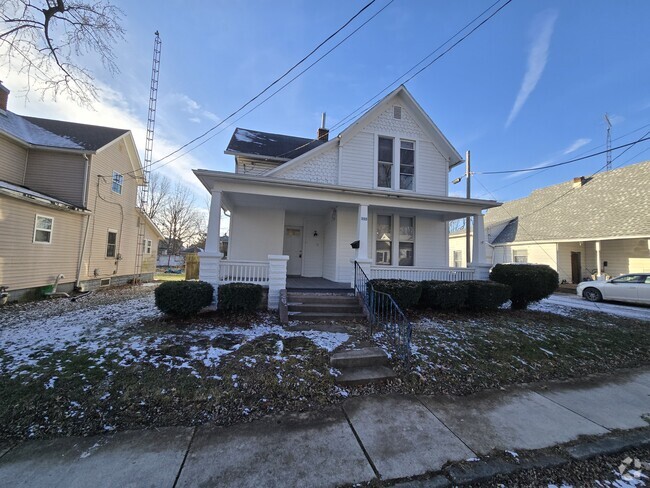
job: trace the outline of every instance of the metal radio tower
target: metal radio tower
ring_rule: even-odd
[[[135,281],[139,282],[142,271],[143,257],[145,249],[145,234],[146,224],[144,218],[147,210],[149,195],[149,182],[151,170],[155,123],[155,118],[157,101],[161,46],[161,39],[157,30],[155,33],[151,79],[146,138],[144,155],[143,176],[143,183],[139,188],[138,202],[142,215],[139,222],[136,254],[135,271]]]
[[[605,116],[605,120],[607,124],[606,147],[606,171],[611,170],[612,159],[611,154],[611,129],[612,125],[608,116],[606,112]]]

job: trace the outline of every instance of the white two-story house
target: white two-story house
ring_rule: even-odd
[[[482,243],[482,210],[500,205],[494,201],[449,197],[448,192],[448,171],[462,162],[462,157],[405,88],[401,85],[337,136],[330,139],[327,129],[320,129],[315,140],[237,128],[225,153],[235,155],[235,173],[195,169],[195,174],[212,195],[206,250],[201,256],[201,279],[217,285],[225,282],[244,281],[260,283],[269,287],[269,309],[277,308],[279,291],[285,287],[287,276],[317,278],[337,283],[353,283],[356,261],[369,278],[437,279],[446,280],[488,278],[482,245],[478,245],[468,268],[448,268],[448,221],[474,215],[477,242]],[[230,212],[230,228],[227,260],[218,252],[221,209]]]

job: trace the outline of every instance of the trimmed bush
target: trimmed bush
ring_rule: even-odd
[[[483,281],[476,280],[472,281],[464,281],[467,285],[467,301],[466,305],[468,309],[477,311],[482,310],[495,310],[508,301],[511,297],[511,290],[510,286],[500,283],[489,281]]]
[[[422,291],[422,287],[421,282],[407,280],[393,279],[374,279],[370,281],[375,291],[382,292],[390,294],[399,307],[404,310],[414,307],[419,302]]]
[[[492,270],[490,274],[490,280],[511,286],[511,291],[512,309],[526,309],[529,304],[540,300],[549,296],[557,289],[559,282],[559,277],[558,273],[547,265],[513,264],[497,264]]]
[[[248,283],[231,283],[220,286],[218,292],[218,309],[225,311],[251,312],[257,310],[261,302],[263,289],[260,285]]]
[[[468,286],[467,282],[425,281],[422,282],[423,288],[420,304],[422,308],[430,308],[436,310],[460,310],[466,307],[468,295]]]
[[[198,281],[169,281],[161,284],[155,290],[155,303],[158,309],[167,314],[177,316],[186,317],[197,314],[202,308],[212,303],[214,289],[212,285],[206,282]]]

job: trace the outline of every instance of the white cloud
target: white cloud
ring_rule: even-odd
[[[27,89],[24,77],[16,73],[11,72],[3,75],[3,84],[12,91],[9,101],[9,109],[20,114],[32,116],[127,129],[131,130],[143,163],[144,155],[144,145],[146,134],[146,106],[138,107],[137,110],[144,110],[142,114],[137,114],[132,104],[120,93],[99,82],[96,82],[100,90],[100,100],[91,108],[82,107],[62,96],[55,101],[38,98],[33,92],[28,100],[21,99],[20,93]],[[152,167],[153,171],[160,167],[160,172],[175,180],[181,180],[198,195],[206,194],[205,189],[190,170],[207,166],[191,155],[186,155],[168,164],[161,163]],[[175,150],[185,141],[181,141],[162,136],[163,130],[157,130],[155,135],[153,157],[154,161]]]
[[[569,154],[590,143],[592,139],[584,138],[579,138],[570,145],[565,149],[563,150],[563,154],[565,155]]]
[[[195,122],[201,122],[203,118],[213,122],[219,122],[221,119],[214,113],[204,109],[200,104],[185,94],[180,93],[172,94],[172,98],[176,100],[180,104],[183,111],[191,115],[188,121]]]
[[[547,62],[551,38],[556,20],[558,15],[556,11],[547,11],[537,17],[533,26],[533,42],[528,57],[527,70],[525,74],[520,88],[506,123],[505,128],[509,127],[520,111],[530,95],[534,90],[542,75]]]

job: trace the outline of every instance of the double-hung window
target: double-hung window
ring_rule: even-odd
[[[34,243],[44,243],[48,244],[52,242],[53,218],[39,215],[36,215],[34,231],[33,240]]]
[[[151,254],[152,248],[152,240],[148,239],[144,239],[143,242],[143,254]]]
[[[519,263],[523,264],[528,263],[528,251],[525,249],[521,249],[519,250],[513,250],[513,262],[515,263]]]
[[[399,229],[399,266],[414,266],[414,217],[406,217],[400,216],[399,219],[400,224]]]
[[[117,254],[116,252],[117,246],[117,231],[109,230],[107,236],[106,257],[111,258],[115,258]]]
[[[381,136],[378,139],[377,168],[377,187],[399,190],[414,190],[415,166],[415,142],[410,140],[395,139]],[[398,166],[394,163],[398,161]]]
[[[457,268],[462,267],[462,250],[454,250],[453,253],[453,266]]]
[[[414,178],[415,150],[415,143],[412,141],[400,140],[400,189],[407,190],[413,190]]]
[[[378,177],[377,186],[383,188],[392,188],[392,178],[394,154],[393,147],[394,142],[392,138],[380,137],[378,139]]]
[[[391,265],[392,261],[392,242],[393,238],[392,231],[392,216],[388,215],[377,215],[376,240],[376,265]]]
[[[113,192],[118,194],[122,194],[123,185],[124,177],[123,175],[115,171],[113,171],[112,182],[112,190]]]

